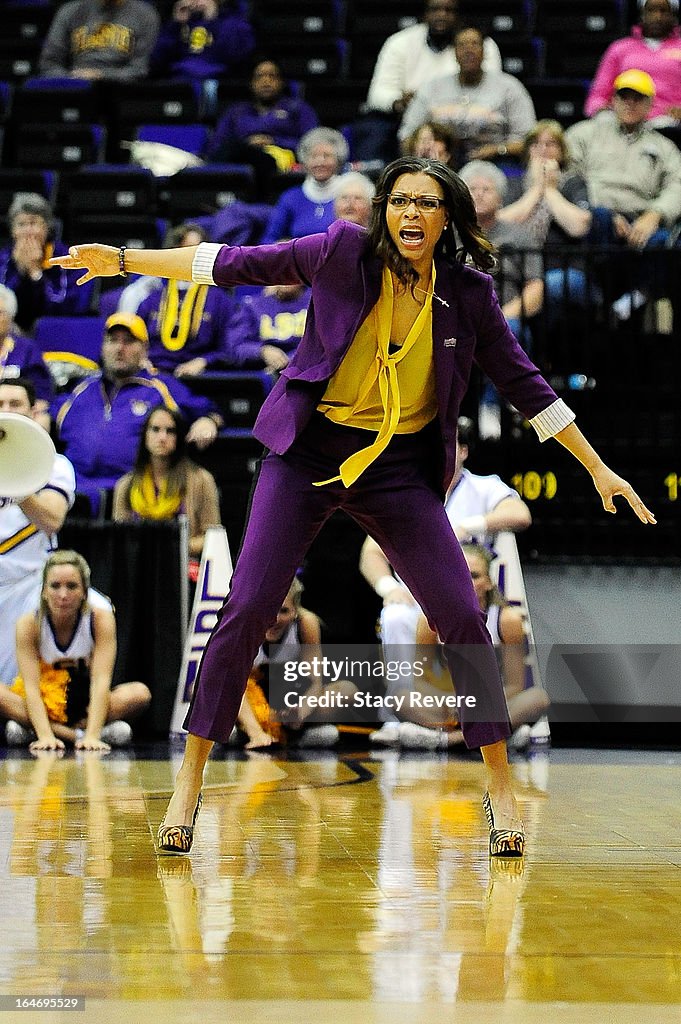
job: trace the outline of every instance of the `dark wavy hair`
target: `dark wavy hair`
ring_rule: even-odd
[[[457,173],[441,161],[414,157],[402,157],[386,165],[376,185],[376,195],[372,201],[372,213],[369,228],[369,243],[373,251],[389,268],[403,285],[412,287],[419,277],[409,260],[401,256],[387,229],[386,215],[387,199],[396,180],[403,174],[425,173],[441,186],[449,219],[435,248],[435,254],[452,262],[471,263],[480,270],[490,272],[496,268],[497,262],[494,246],[485,236],[478,223],[475,208],[469,189]]]

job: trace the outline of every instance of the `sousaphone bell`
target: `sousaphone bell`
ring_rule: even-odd
[[[56,449],[48,433],[37,423],[26,416],[13,413],[0,413],[0,497],[13,498],[21,498],[34,494],[46,484],[52,472],[56,454]]]

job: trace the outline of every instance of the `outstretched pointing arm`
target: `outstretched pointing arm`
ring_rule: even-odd
[[[193,246],[159,250],[133,249],[126,248],[123,255],[124,267],[120,265],[120,251],[117,247],[100,244],[84,244],[70,247],[68,255],[52,258],[48,263],[70,270],[84,269],[86,273],[78,279],[77,284],[81,285],[96,277],[118,276],[123,268],[128,273],[132,273],[188,281],[192,281],[192,265],[197,247]]]
[[[620,495],[624,497],[643,524],[656,524],[656,518],[644,504],[628,482],[609,469],[575,424],[571,423],[555,435],[555,439],[568,450],[585,467],[592,477],[595,487],[601,497],[604,509],[612,514],[617,511],[613,501],[614,497]]]

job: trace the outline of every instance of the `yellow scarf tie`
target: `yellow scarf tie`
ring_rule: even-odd
[[[165,478],[157,490],[151,470],[148,466],[140,481],[134,481],[130,490],[129,500],[132,510],[144,519],[161,520],[173,518],[179,511],[182,501],[182,495],[178,493],[167,493],[168,482]]]
[[[381,425],[375,440],[372,444],[356,452],[341,464],[338,475],[321,482],[315,482],[313,486],[321,486],[341,480],[346,488],[350,487],[360,476],[385,450],[395,433],[400,420],[401,402],[397,366],[406,357],[417,341],[431,310],[432,296],[430,291],[403,344],[397,351],[390,353],[390,339],[394,302],[394,293],[392,276],[388,268],[384,268],[382,288],[386,301],[378,301],[373,311],[377,340],[377,351],[373,370],[366,377],[353,406],[335,415],[346,422],[352,419],[355,408],[361,408],[377,381],[384,413]]]
[[[201,325],[208,289],[208,285],[193,284],[188,288],[180,306],[178,282],[170,279],[164,289],[159,310],[160,334],[162,344],[167,351],[178,351],[184,347],[190,334],[195,337]]]

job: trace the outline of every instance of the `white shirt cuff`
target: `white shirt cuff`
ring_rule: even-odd
[[[576,416],[563,400],[559,398],[547,408],[529,420],[535,430],[541,443],[551,438],[575,420]]]
[[[198,246],[192,265],[192,279],[195,283],[211,285],[215,284],[213,277],[213,268],[219,252],[222,247],[220,243],[208,243],[202,242]]]

